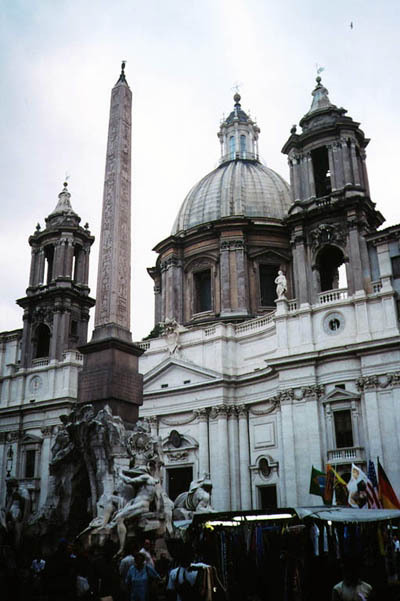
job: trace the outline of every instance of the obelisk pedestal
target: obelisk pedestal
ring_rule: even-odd
[[[96,410],[109,405],[114,415],[118,415],[127,423],[134,423],[137,419],[139,406],[143,401],[143,390],[142,375],[138,373],[138,358],[144,351],[133,344],[130,329],[131,244],[130,224],[131,220],[131,121],[132,93],[126,81],[123,62],[121,74],[111,93],[111,101],[106,162],[96,299],[95,326],[91,342],[79,348],[84,356],[84,365],[78,381],[78,403],[92,403]]]

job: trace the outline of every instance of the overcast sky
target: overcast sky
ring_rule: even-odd
[[[260,152],[267,165],[289,179],[287,161],[280,151],[293,124],[299,121],[310,106],[317,64],[325,68],[322,76],[333,103],[345,107],[371,140],[367,157],[372,197],[387,220],[384,226],[400,222],[398,173],[400,128],[399,111],[400,86],[399,63],[400,2],[396,1],[340,0],[333,2],[282,0],[145,0],[0,0],[1,147],[0,298],[0,331],[22,327],[22,312],[15,304],[15,299],[24,296],[28,281],[30,254],[27,238],[54,208],[64,179],[68,172],[72,206],[96,237],[91,256],[90,285],[94,296],[95,289],[110,92],[119,75],[121,59],[127,59],[126,76],[133,93],[132,180],[132,330],[135,341],[146,335],[153,326],[153,283],[145,270],[157,260],[152,246],[169,235],[176,214],[189,189],[218,163],[219,144],[216,134],[222,115],[232,110],[232,87],[239,81],[243,109],[249,110],[260,126]]]

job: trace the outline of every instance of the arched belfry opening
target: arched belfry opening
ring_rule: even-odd
[[[35,358],[41,358],[49,356],[51,334],[50,329],[46,324],[40,323],[36,330],[36,347]]]
[[[347,288],[347,283],[345,265],[345,258],[341,249],[336,246],[328,245],[322,248],[318,253],[316,262],[320,278],[320,292],[341,288]]]
[[[311,151],[312,162],[315,185],[315,190],[317,198],[329,195],[332,190],[330,167],[329,166],[328,150],[325,146]]]

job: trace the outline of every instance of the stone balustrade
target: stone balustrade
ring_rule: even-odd
[[[348,290],[343,288],[344,289],[336,289],[323,292],[319,294],[319,304],[326,304],[347,299],[348,297]]]
[[[328,450],[327,454],[328,458],[328,462],[334,464],[339,463],[341,464],[346,463],[361,462],[365,461],[364,452],[364,447],[347,447],[344,448]]]

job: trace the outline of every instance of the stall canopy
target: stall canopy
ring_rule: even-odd
[[[325,506],[319,507],[298,507],[293,509],[300,519],[308,518],[317,519],[325,521],[350,523],[371,522],[377,522],[398,519],[400,519],[400,510],[376,509],[361,509],[342,507],[333,507],[329,508]]]

